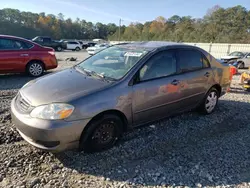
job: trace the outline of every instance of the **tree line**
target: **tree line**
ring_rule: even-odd
[[[169,18],[165,18],[162,16],[157,17],[156,19],[145,23],[132,23],[127,26],[123,25],[119,28],[116,24],[112,23],[106,24],[89,22],[83,19],[79,19],[73,20],[69,18],[65,19],[63,14],[54,15],[52,14],[25,12],[10,8],[0,9],[0,34],[14,35],[29,38],[41,35],[51,36],[55,39],[88,39],[99,38],[111,40],[117,40],[136,41],[161,40],[183,42],[194,42],[245,43],[250,43],[250,11],[241,5],[224,9],[217,5],[208,10],[206,15],[202,18],[193,18],[190,16],[181,16],[175,15]]]

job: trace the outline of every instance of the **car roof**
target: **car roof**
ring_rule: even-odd
[[[29,42],[33,44],[33,42],[24,38],[10,35],[0,35],[0,37],[12,39],[18,39]]]
[[[10,35],[0,35],[0,37],[11,39],[16,39],[26,42],[30,43],[36,46],[42,47],[42,46],[36,43],[31,40],[28,40],[24,38]]]
[[[119,45],[121,46],[132,47],[145,48],[153,50],[153,49],[165,47],[170,46],[188,46],[192,47],[189,45],[188,45],[181,43],[173,42],[157,41],[147,41],[143,42],[139,42],[123,43]],[[196,46],[191,46],[194,47]]]

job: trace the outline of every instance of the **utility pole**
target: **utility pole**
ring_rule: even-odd
[[[120,42],[121,28],[121,22],[124,20],[120,19],[119,20],[119,27],[118,40]]]

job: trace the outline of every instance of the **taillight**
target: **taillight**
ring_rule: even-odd
[[[54,56],[55,54],[55,52],[53,51],[48,51],[49,54]]]
[[[231,81],[233,77],[237,72],[237,68],[233,66],[229,65],[230,69],[230,79]]]

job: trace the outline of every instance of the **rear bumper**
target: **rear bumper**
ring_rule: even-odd
[[[58,67],[58,61],[56,57],[54,56],[52,56],[50,57],[44,61],[45,65],[45,70],[47,70],[54,69]]]
[[[48,120],[44,120],[30,117],[29,114],[20,114],[16,108],[15,101],[15,97],[11,103],[11,111],[12,121],[20,134],[23,138],[25,140],[32,145],[40,149],[53,152],[59,152],[65,150],[76,148],[79,146],[79,141],[83,130],[89,121],[90,120],[85,120],[73,121],[69,122],[62,120],[56,120],[52,121]]]

